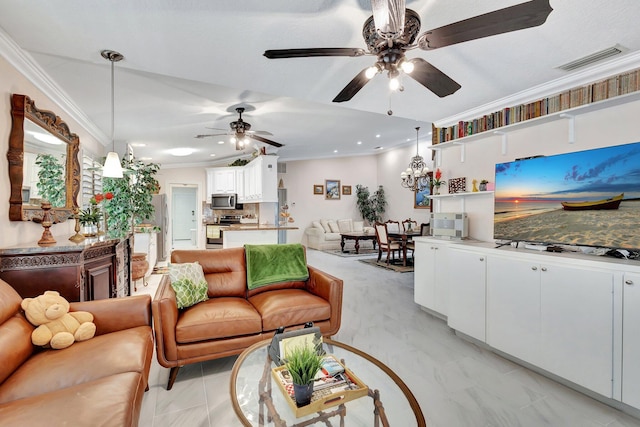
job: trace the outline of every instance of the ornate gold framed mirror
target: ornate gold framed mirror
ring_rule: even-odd
[[[12,127],[9,139],[9,149],[7,153],[11,191],[10,196],[9,219],[15,221],[41,220],[43,215],[41,204],[42,200],[48,200],[52,205],[51,215],[55,223],[64,221],[72,215],[73,209],[77,207],[77,196],[80,188],[79,141],[78,135],[70,132],[67,124],[53,112],[45,110],[39,110],[32,99],[25,95],[13,94],[11,98]]]

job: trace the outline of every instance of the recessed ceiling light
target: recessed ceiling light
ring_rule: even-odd
[[[338,153],[338,150],[337,149],[332,152],[337,153]]]
[[[180,156],[178,157],[187,156],[192,154],[197,150],[190,148],[175,148],[173,149],[167,150],[167,154],[168,153],[174,156]]]
[[[209,155],[212,157],[215,157],[217,155],[214,153]]]
[[[144,143],[132,143],[131,146],[134,147],[144,147],[147,145]]]
[[[357,144],[360,145],[362,144],[362,141],[357,141]]]
[[[381,135],[380,134],[376,134],[376,138],[380,138]]]
[[[218,144],[222,145],[226,143],[224,142],[226,141],[220,140],[219,139]]]
[[[153,159],[150,157],[141,157],[140,160],[145,161],[149,161]]]
[[[375,150],[381,150],[384,148],[382,146],[378,146],[373,149]]]
[[[411,138],[407,138],[406,140],[407,142],[411,141]]]

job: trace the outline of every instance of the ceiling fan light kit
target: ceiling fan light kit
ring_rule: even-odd
[[[473,17],[424,32],[418,37],[421,24],[420,18],[416,12],[410,9],[405,9],[405,0],[371,0],[373,15],[365,21],[362,32],[367,50],[356,48],[323,48],[266,50],[263,55],[270,59],[330,56],[343,56],[356,57],[366,55],[374,55],[378,58],[375,64],[363,70],[352,79],[332,101],[343,102],[351,100],[374,76],[386,70],[390,80],[389,85],[392,90],[404,90],[398,79],[401,71],[440,97],[448,96],[460,89],[461,85],[443,72],[422,58],[405,59],[405,54],[408,50],[419,48],[427,51],[463,42],[538,26],[544,23],[552,10],[548,0],[534,0]]]
[[[112,178],[123,178],[123,171],[118,154],[115,150],[114,123],[115,122],[114,91],[114,64],[124,59],[123,55],[115,51],[109,50],[103,50],[100,55],[111,62],[111,129],[112,151],[108,153],[103,167],[102,174],[103,177]]]

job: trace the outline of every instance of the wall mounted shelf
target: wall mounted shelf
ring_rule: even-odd
[[[427,197],[434,200],[437,202],[437,209],[434,210],[440,212],[440,199],[460,198],[461,207],[460,211],[465,213],[465,199],[468,197],[475,197],[480,196],[493,195],[495,191],[480,191],[476,192],[468,192],[452,193],[437,195],[432,195]]]
[[[511,132],[547,123],[558,120],[568,120],[568,142],[573,144],[575,132],[575,116],[592,112],[640,100],[640,90],[626,94],[617,96],[600,101],[594,102],[563,110],[500,127],[495,129],[477,133],[427,147],[430,149],[436,151],[436,166],[440,167],[441,157],[440,152],[454,147],[459,146],[461,150],[461,162],[465,162],[465,145],[472,142],[498,135],[502,136],[502,153],[506,154],[508,135]]]

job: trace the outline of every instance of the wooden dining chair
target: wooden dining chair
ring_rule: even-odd
[[[375,225],[375,229],[376,237],[378,245],[378,257],[377,261],[379,262],[381,258],[383,251],[387,253],[386,259],[386,263],[389,264],[390,258],[395,260],[395,251],[398,251],[398,255],[400,258],[400,252],[402,249],[402,243],[398,241],[393,241],[389,240],[387,230],[387,224],[376,222]]]
[[[429,236],[430,234],[430,224],[428,223],[422,223],[420,226],[420,235],[423,236]]]
[[[392,233],[400,233],[403,231],[400,227],[400,222],[398,221],[389,220],[385,222],[387,232]]]
[[[407,220],[402,221],[402,226],[404,231],[406,232],[409,230],[417,231],[418,229],[418,225],[417,221],[411,219],[411,218],[405,219]]]

